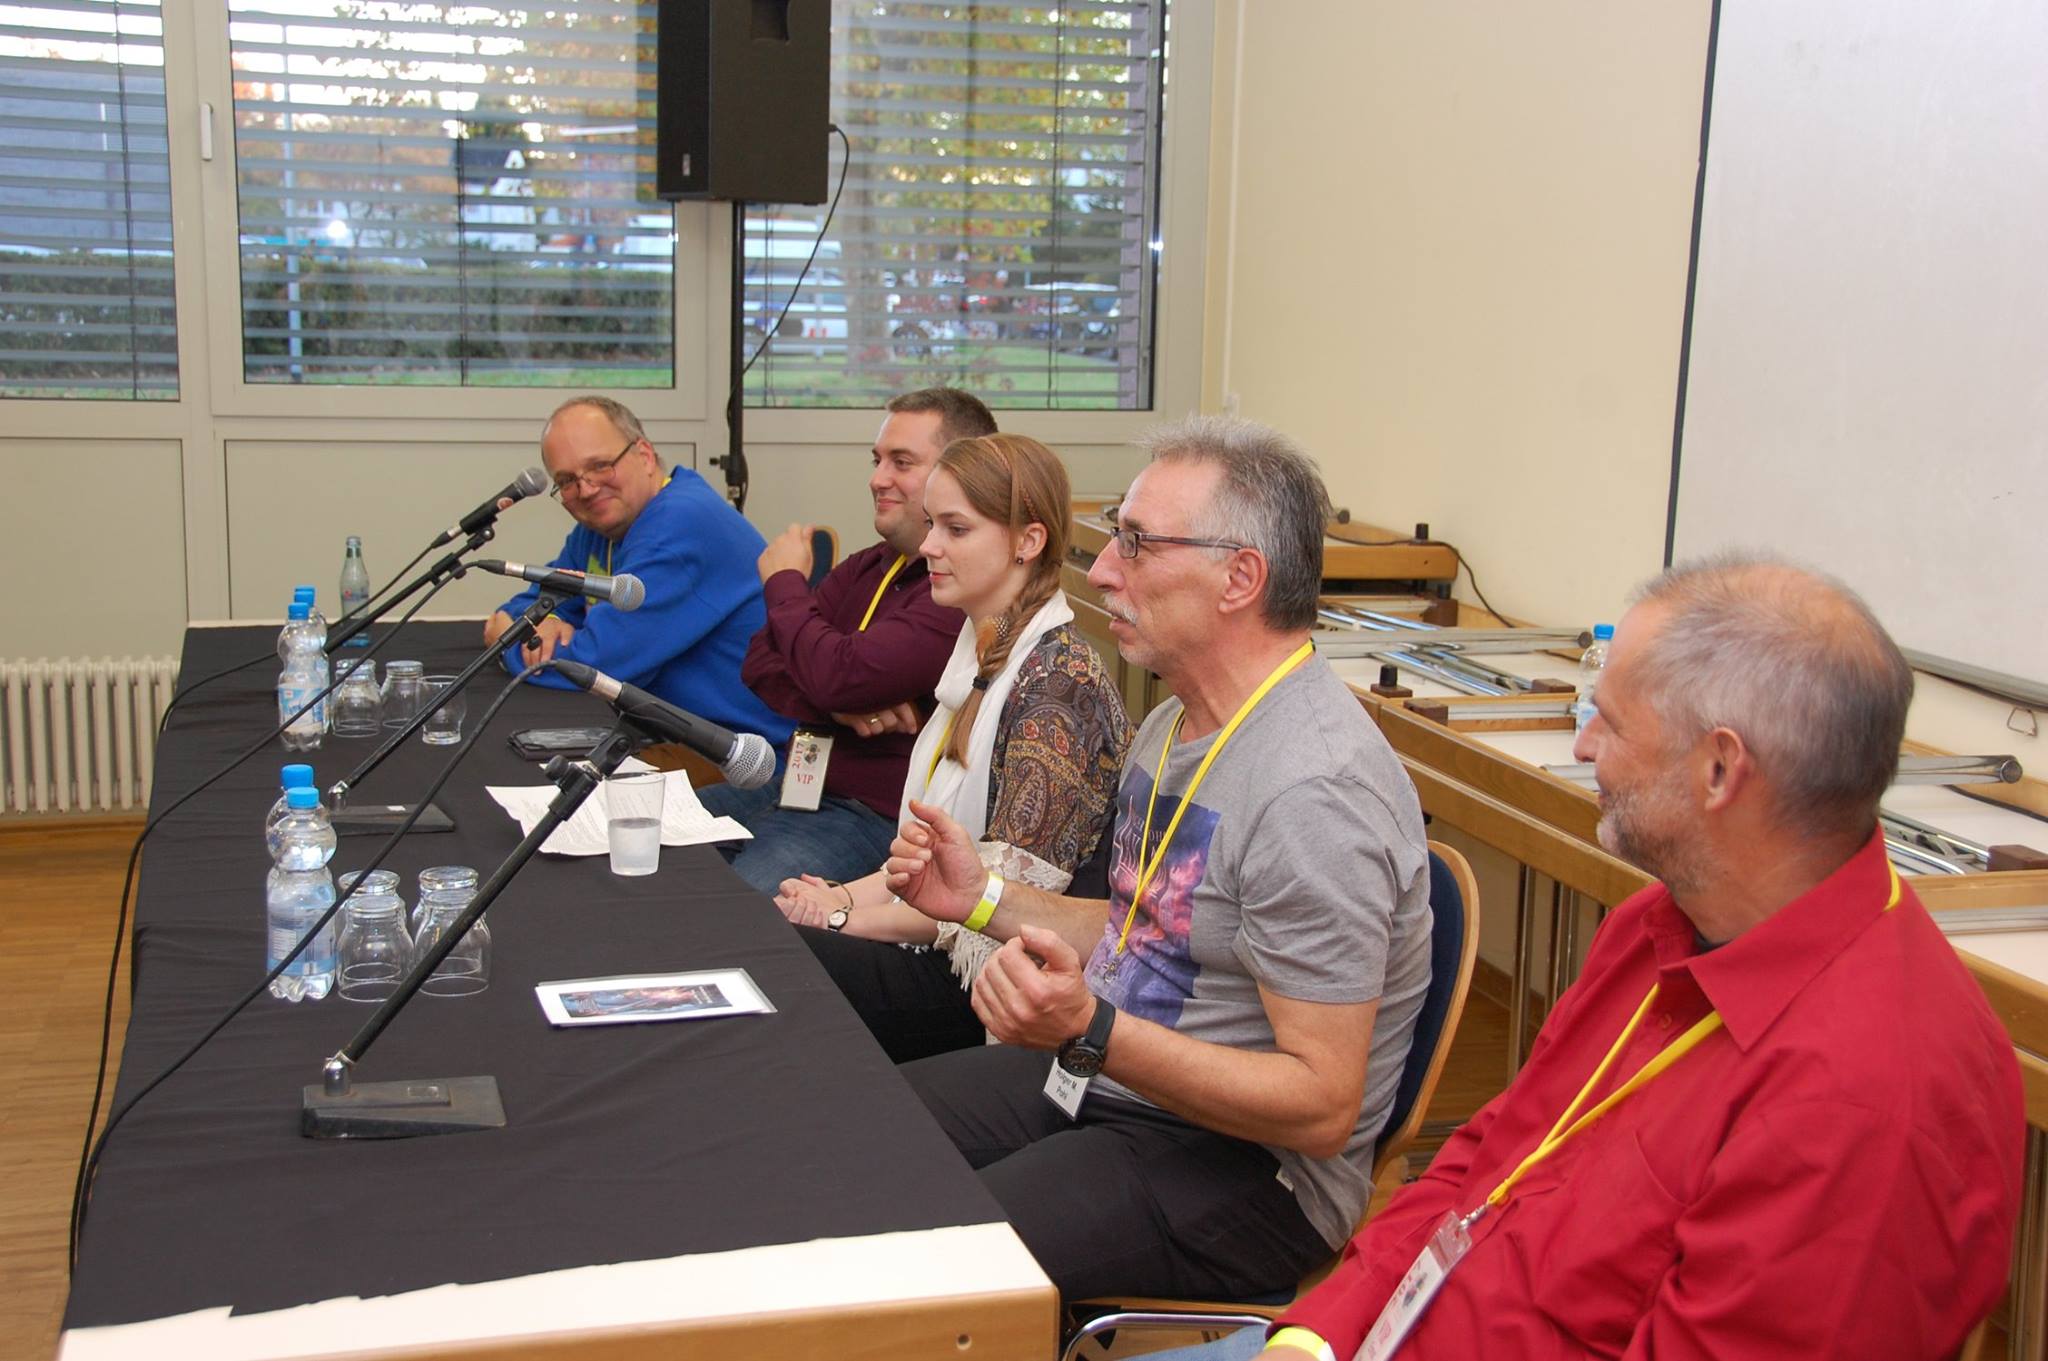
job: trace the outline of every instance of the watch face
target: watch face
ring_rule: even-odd
[[[850,909],[843,907],[834,910],[827,916],[826,923],[828,929],[835,932],[842,930],[850,917]]]
[[[1105,1056],[1102,1052],[1086,1045],[1084,1040],[1077,1037],[1064,1043],[1058,1052],[1058,1062],[1074,1077],[1091,1078],[1099,1073],[1103,1067]]]

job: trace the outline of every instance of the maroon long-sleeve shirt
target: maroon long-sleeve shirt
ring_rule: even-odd
[[[836,738],[825,784],[826,794],[857,800],[890,819],[898,814],[913,735],[893,733],[865,738],[833,722],[830,714],[870,711],[910,700],[926,713],[933,707],[931,696],[965,620],[961,612],[932,602],[927,564],[920,558],[910,559],[889,583],[865,631],[859,624],[898,553],[884,541],[842,560],[813,591],[799,572],[778,572],[764,583],[767,623],[752,639],[741,669],[744,682],[769,706],[808,728],[831,733]]]

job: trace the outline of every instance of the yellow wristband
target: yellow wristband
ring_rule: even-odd
[[[1318,1357],[1320,1361],[1335,1361],[1334,1352],[1327,1342],[1311,1330],[1301,1326],[1288,1326],[1279,1330],[1269,1338],[1267,1344],[1268,1348],[1284,1346],[1292,1347]]]
[[[1005,882],[1001,875],[990,872],[983,896],[974,910],[961,924],[967,930],[979,933],[986,927],[1000,904]]]

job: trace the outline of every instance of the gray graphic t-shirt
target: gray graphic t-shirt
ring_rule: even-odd
[[[1368,1198],[1372,1148],[1388,1117],[1430,971],[1427,851],[1421,813],[1412,783],[1354,696],[1318,656],[1282,680],[1243,723],[1207,773],[1146,892],[1121,959],[1108,969],[1140,873],[1139,844],[1163,739],[1181,704],[1171,700],[1150,714],[1131,749],[1117,795],[1107,928],[1087,967],[1088,986],[1122,1010],[1206,1042],[1271,1053],[1276,1046],[1259,987],[1293,1000],[1338,1004],[1378,1001],[1362,1106],[1343,1155],[1322,1160],[1271,1147],[1305,1215],[1334,1249],[1349,1235]],[[1156,847],[1214,737],[1175,743],[1152,811],[1151,850]],[[1091,1092],[1137,1101],[1144,1099],[1106,1078],[1097,1078]]]

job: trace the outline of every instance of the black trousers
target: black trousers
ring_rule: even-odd
[[[984,1045],[985,1031],[943,952],[935,950],[911,951],[898,946],[799,925],[799,933],[891,1059],[899,1064],[949,1051]]]
[[[1241,1300],[1289,1288],[1332,1253],[1277,1176],[1279,1161],[1261,1145],[1201,1129],[1164,1110],[1090,1093],[1072,1122],[1041,1092],[1053,1056],[1039,1051],[986,1045],[906,1065],[902,1072],[995,1196],[1025,1244],[1067,1300],[1110,1294]]]

